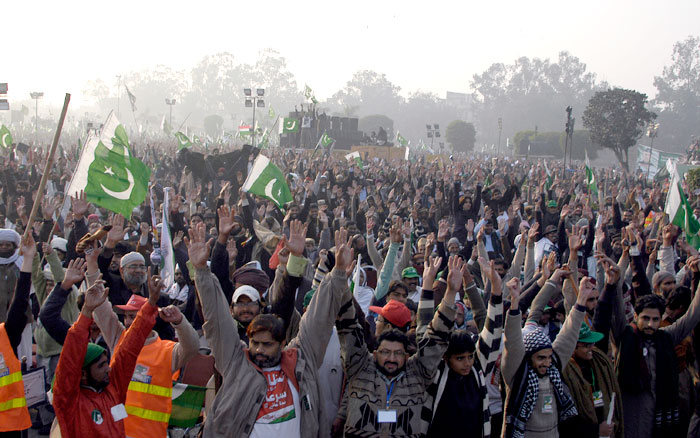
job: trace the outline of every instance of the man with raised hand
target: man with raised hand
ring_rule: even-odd
[[[455,296],[462,286],[462,269],[464,262],[457,256],[451,256],[448,262],[447,290],[425,333],[419,339],[417,352],[409,357],[408,352],[409,340],[405,333],[395,329],[382,333],[377,340],[378,348],[372,355],[368,350],[352,304],[345,305],[337,323],[341,346],[341,354],[345,369],[347,382],[346,393],[348,400],[347,417],[344,430],[345,436],[357,437],[372,436],[410,437],[421,436],[427,431],[428,424],[422,421],[421,414],[427,399],[426,389],[430,384],[447,348],[456,313]]]
[[[102,437],[125,437],[124,420],[127,416],[125,405],[128,387],[137,362],[138,355],[153,327],[158,309],[156,305],[159,294],[157,290],[151,291],[148,301],[144,305],[116,348],[110,364],[106,351],[101,347],[89,342],[90,330],[94,310],[106,300],[109,292],[102,280],[97,280],[87,291],[80,315],[68,332],[56,371],[53,402],[62,436],[74,438],[79,437],[97,438]]]
[[[203,329],[216,361],[216,366],[223,376],[223,384],[216,397],[204,427],[204,437],[315,437],[328,436],[329,431],[321,430],[319,425],[323,423],[318,375],[336,316],[340,309],[342,296],[349,293],[347,273],[352,265],[353,255],[345,229],[336,233],[336,264],[331,273],[324,278],[301,320],[298,335],[287,343],[282,319],[274,315],[266,314],[256,316],[247,327],[250,348],[244,348],[239,338],[236,326],[219,283],[206,265],[213,239],[206,243],[205,225],[199,224],[189,231],[188,247],[190,260],[196,270],[196,286],[199,294],[205,321]],[[290,223],[290,235],[286,245],[290,252],[288,265],[304,255],[304,224],[295,220]]]

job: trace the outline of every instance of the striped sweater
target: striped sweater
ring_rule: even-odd
[[[503,305],[502,296],[492,295],[489,302],[486,321],[484,326],[479,335],[476,347],[476,359],[474,363],[472,375],[477,379],[478,386],[483,398],[482,403],[483,418],[482,437],[489,438],[491,431],[490,421],[491,413],[489,408],[490,402],[488,395],[485,377],[493,371],[499,355],[503,331]],[[450,369],[443,360],[433,381],[426,391],[428,397],[421,415],[423,421],[429,424],[434,417],[445,387]],[[422,295],[419,307],[418,324],[420,330],[426,324],[428,313],[423,309],[433,309],[432,293]]]

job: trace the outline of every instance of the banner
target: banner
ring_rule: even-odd
[[[682,154],[664,152],[657,149],[653,149],[647,146],[638,143],[637,148],[637,169],[647,173],[650,177],[657,174],[658,171],[665,167],[668,159],[681,159]]]

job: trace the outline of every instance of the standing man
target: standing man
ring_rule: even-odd
[[[146,339],[153,328],[158,310],[156,303],[159,297],[159,292],[155,287],[147,302],[142,308],[114,352],[111,365],[105,349],[89,342],[90,330],[94,310],[106,300],[109,292],[104,286],[104,281],[98,280],[88,290],[80,315],[67,334],[56,372],[53,403],[60,428],[63,436],[72,438],[87,437],[91,438],[106,437],[123,438],[125,434],[123,419],[128,415],[124,405],[138,355]],[[83,277],[83,272],[67,269],[65,278],[74,283],[80,281],[68,279],[73,275]]]
[[[211,242],[206,242],[204,224],[199,224],[189,231],[188,247],[190,260],[196,270],[196,286],[200,296],[205,322],[203,329],[223,378],[223,384],[216,397],[204,427],[204,437],[316,437],[327,436],[329,431],[320,430],[320,424],[327,424],[322,415],[318,374],[331,334],[333,324],[341,306],[341,296],[349,294],[347,278],[352,265],[353,256],[345,229],[336,233],[336,263],[331,273],[324,278],[301,320],[297,336],[286,343],[284,324],[276,315],[264,314],[256,316],[247,327],[250,348],[243,348],[232,314],[227,310],[227,302],[218,281],[207,266]],[[290,252],[286,267],[290,273],[299,272],[302,265],[306,229],[298,219],[290,222],[290,236],[286,245]]]

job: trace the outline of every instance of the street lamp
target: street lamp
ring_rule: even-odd
[[[262,88],[257,88],[255,91],[255,95],[253,95],[252,88],[243,88],[245,99],[245,107],[253,108],[252,140],[252,144],[255,148],[256,144],[255,142],[256,130],[256,108],[265,108],[264,95],[265,90]]]
[[[176,103],[176,99],[170,99],[166,98],[165,100],[166,104],[167,105],[171,108],[170,109],[169,123],[172,129],[172,108]]]
[[[431,150],[433,149],[434,139],[436,138],[440,138],[440,130],[439,124],[426,124],[427,136],[427,137],[431,139]],[[439,144],[441,148],[441,154],[442,152],[442,143],[439,143]]]
[[[651,161],[651,157],[653,154],[653,147],[654,139],[658,136],[658,132],[659,124],[657,123],[649,123],[647,130],[647,136],[651,139],[649,159],[648,160],[647,179],[649,179],[650,167]]]
[[[42,92],[30,92],[30,97],[35,100],[35,139],[34,146],[36,147],[38,143],[38,100],[43,97],[44,93]]]

